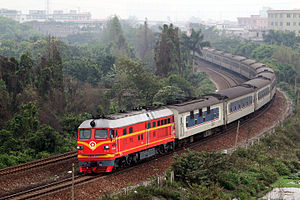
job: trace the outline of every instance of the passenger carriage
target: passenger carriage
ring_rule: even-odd
[[[175,130],[176,139],[181,140],[197,134],[204,137],[209,135],[207,131],[220,126],[224,125],[223,106],[223,98],[225,97],[218,95],[214,94],[212,95],[207,95],[199,99],[194,100],[170,106],[167,106],[174,112],[174,119],[177,123],[175,125]]]
[[[223,96],[227,96],[228,97],[225,101],[225,107],[226,111],[225,120],[225,124],[228,124],[254,112],[254,100],[255,90],[252,86],[246,85],[242,85],[240,86],[236,86],[225,90],[219,91],[216,93]]]
[[[240,66],[241,66],[241,74],[245,77],[249,79],[251,79],[251,78],[256,76],[256,70],[254,70],[254,69],[250,67],[250,65],[256,63],[256,61],[251,59],[245,59],[247,60],[243,60]]]
[[[264,77],[258,77],[246,82],[246,83],[255,87],[256,88],[255,97],[255,110],[257,110],[259,109],[270,101],[270,90],[271,82],[268,78]]]

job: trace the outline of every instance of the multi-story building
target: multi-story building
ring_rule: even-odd
[[[267,29],[268,21],[267,21],[268,19],[259,15],[252,15],[249,17],[241,17],[237,18],[238,20],[238,25],[247,29],[248,30],[260,30],[262,31]]]
[[[268,29],[271,30],[291,31],[295,32],[297,34],[295,35],[300,35],[300,10],[269,10],[268,13]]]
[[[0,9],[0,16],[4,16],[15,20],[18,21],[19,21],[21,12],[16,10],[2,9]]]

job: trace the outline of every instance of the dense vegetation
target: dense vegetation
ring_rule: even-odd
[[[275,182],[280,176],[290,175],[300,169],[299,160],[300,162],[300,107],[298,106],[295,116],[283,124],[283,127],[278,127],[274,133],[261,139],[253,145],[246,149],[239,149],[232,154],[223,154],[219,152],[196,152],[190,151],[180,156],[175,156],[175,161],[172,168],[175,174],[175,182],[172,183],[168,180],[158,187],[155,180],[151,186],[142,186],[135,189],[127,195],[109,196],[102,198],[106,199],[152,199],[153,196],[166,199],[182,199],[217,200],[238,198],[242,200],[255,199],[261,196],[271,189],[271,184]]]
[[[164,25],[162,30],[158,33],[149,28],[147,22],[141,25],[130,21],[121,21],[116,17],[112,17],[108,22],[105,29],[98,35],[90,34],[90,40],[86,40],[87,34],[70,36],[62,40],[50,37],[43,37],[31,29],[28,24],[20,24],[14,21],[0,17],[0,139],[0,168],[17,164],[59,153],[75,150],[76,144],[77,127],[85,119],[118,112],[120,110],[130,110],[135,107],[156,104],[165,104],[173,101],[177,98],[198,96],[206,93],[213,92],[215,88],[205,75],[193,73],[190,61],[191,49],[181,42],[183,37],[202,43],[203,37],[199,34],[188,37],[177,28],[172,25]]]

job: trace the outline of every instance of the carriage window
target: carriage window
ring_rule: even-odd
[[[202,109],[199,109],[199,117],[202,116]]]
[[[167,124],[167,119],[164,119],[164,124]]]
[[[105,129],[99,129],[95,130],[95,137],[94,135],[95,139],[106,139],[107,137],[107,130]]]
[[[115,131],[115,135],[117,138],[118,134],[118,131],[116,129]]]
[[[157,122],[157,126],[160,126],[160,121],[158,120]]]
[[[82,139],[90,139],[91,137],[91,130],[80,130],[79,138]]]
[[[169,119],[168,117],[168,123],[172,122],[171,121],[170,117]]]
[[[162,119],[161,121],[161,125],[163,125],[164,124]]]
[[[186,117],[186,127],[188,127],[188,117]]]
[[[127,133],[127,129],[125,129],[127,128],[123,129],[123,135],[126,135]]]
[[[141,140],[143,140],[143,134],[141,134]]]
[[[208,106],[207,109],[207,114],[210,114],[210,106]]]
[[[129,129],[129,133],[133,133],[133,127],[130,127]]]
[[[140,140],[140,135],[138,135],[138,140]]]
[[[148,125],[148,129],[152,128],[151,127],[151,122],[149,122]]]
[[[153,120],[152,125],[153,128],[156,127],[156,122],[154,121]]]
[[[190,111],[190,118],[193,119],[194,117],[194,111]]]

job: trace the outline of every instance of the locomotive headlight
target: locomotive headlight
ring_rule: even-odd
[[[103,149],[109,149],[109,145],[105,145],[104,144]]]
[[[83,146],[82,145],[78,145],[77,148],[78,150],[82,150],[83,148]]]

